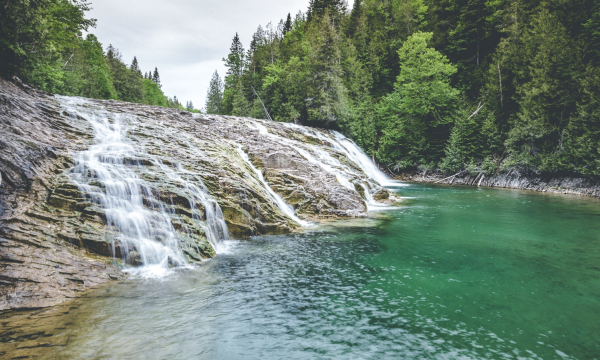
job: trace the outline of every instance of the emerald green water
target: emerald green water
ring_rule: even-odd
[[[200,267],[161,281],[128,281],[99,289],[86,298],[77,302],[54,319],[55,329],[43,335],[49,344],[56,337],[62,346],[50,346],[41,351],[47,358],[196,359],[600,359],[600,200],[499,189],[413,185],[398,190],[407,198],[399,210],[376,213],[372,218],[333,222],[297,235],[255,237],[250,241],[229,242],[227,252]]]

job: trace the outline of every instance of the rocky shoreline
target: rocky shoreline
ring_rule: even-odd
[[[394,195],[374,184],[349,155],[328,132],[286,124],[234,117],[195,115],[181,110],[113,101],[55,97],[32,88],[15,79],[11,82],[0,79],[0,218],[0,310],[48,307],[80,295],[89,288],[124,277],[118,244],[114,242],[102,208],[84,195],[72,177],[76,156],[94,143],[94,127],[81,115],[87,111],[93,116],[123,117],[128,124],[127,136],[133,147],[139,148],[143,157],[125,159],[126,165],[153,189],[152,204],[144,205],[165,210],[178,235],[183,253],[189,264],[213,257],[216,251],[209,239],[202,221],[208,221],[208,213],[217,213],[226,223],[232,237],[241,238],[255,235],[291,232],[300,227],[275,200],[276,195],[293,207],[296,216],[304,221],[368,216],[368,201],[394,202]],[[210,196],[216,206],[191,202],[185,182],[190,182]]]
[[[520,172],[515,168],[506,172],[494,174],[487,176],[482,173],[474,175],[464,172],[455,175],[449,176],[440,172],[421,172],[403,173],[394,175],[394,179],[411,182],[433,183],[451,185],[476,186],[516,189],[550,193],[578,195],[600,198],[600,181],[574,176],[562,176],[554,174],[538,175],[527,175]]]

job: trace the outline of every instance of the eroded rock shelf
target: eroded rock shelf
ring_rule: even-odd
[[[298,229],[300,224],[287,214],[274,197],[280,197],[303,223],[342,217],[364,217],[373,203],[392,203],[396,200],[345,147],[354,145],[349,142],[342,145],[339,134],[287,124],[224,116],[197,116],[180,110],[112,101],[53,97],[22,84],[0,80],[0,173],[2,177],[0,188],[0,309],[37,308],[56,304],[101,283],[125,277],[120,268],[124,262],[135,266],[139,258],[122,258],[126,252],[115,239],[118,229],[108,226],[104,209],[86,195],[74,180],[73,170],[78,154],[95,144],[94,129],[86,117],[101,113],[111,119],[118,118],[127,126],[127,140],[138,150],[136,157],[123,159],[123,163],[153,190],[144,198],[144,206],[150,209],[158,207],[168,212],[173,229],[177,232],[181,250],[189,264],[214,256],[217,250],[205,234],[207,227],[203,225],[207,212],[220,210],[231,237],[241,238],[253,235],[284,233]],[[192,201],[185,182],[204,189],[215,204],[205,205]]]

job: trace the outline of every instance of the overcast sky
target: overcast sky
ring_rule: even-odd
[[[219,1],[195,0],[92,0],[93,10],[88,13],[88,17],[97,19],[97,27],[91,30],[99,39],[105,49],[110,44],[119,49],[127,65],[136,55],[143,73],[158,67],[164,92],[170,97],[177,96],[181,103],[191,100],[196,108],[203,107],[210,78],[216,69],[223,78],[225,69],[221,59],[227,55],[234,35],[238,32],[246,50],[252,35],[259,25],[265,26],[271,20],[275,25],[290,12],[292,16],[301,10],[305,12],[308,6],[309,0],[270,1],[266,0],[223,0]]]

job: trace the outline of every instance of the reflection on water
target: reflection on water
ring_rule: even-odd
[[[248,241],[231,241],[223,244],[225,252],[197,268],[163,280],[128,281],[104,286],[67,305],[42,311],[4,314],[0,351],[6,351],[6,358],[37,354],[43,358],[74,359],[387,359],[589,359],[600,358],[600,202],[593,199],[545,195],[507,190],[439,187],[415,185],[401,190],[406,199],[402,209],[378,214],[373,218],[325,224],[304,234],[258,237]]]

